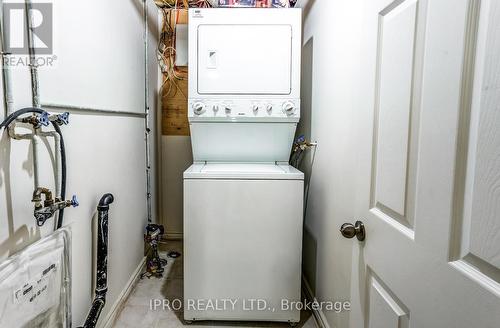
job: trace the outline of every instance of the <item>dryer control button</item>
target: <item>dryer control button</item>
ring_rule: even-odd
[[[204,104],[200,102],[197,102],[193,104],[193,110],[196,115],[201,115],[205,110],[205,106]]]
[[[296,109],[295,110],[295,105],[290,101],[287,101],[282,104],[283,111],[286,115],[290,116],[294,114]]]
[[[266,109],[269,115],[270,113],[271,115],[273,108],[272,104],[268,104],[266,107]]]

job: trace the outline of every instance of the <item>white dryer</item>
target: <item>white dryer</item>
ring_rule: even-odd
[[[301,9],[189,9],[189,116],[194,164],[184,172],[184,319],[189,321],[198,320],[234,320],[299,322],[300,310],[286,305],[300,301],[303,196],[303,173],[287,165],[296,128],[300,115],[300,79]]]
[[[235,162],[288,162],[294,135],[300,116],[301,9],[227,8],[217,8],[205,9],[189,9],[189,61],[188,94],[189,102],[188,113],[193,151],[194,162],[214,161]]]

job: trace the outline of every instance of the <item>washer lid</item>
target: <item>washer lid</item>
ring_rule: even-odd
[[[195,163],[184,172],[184,179],[252,179],[256,180],[260,179],[283,180],[304,180],[304,174],[292,166],[284,164],[280,164],[234,163],[203,163],[201,164]]]

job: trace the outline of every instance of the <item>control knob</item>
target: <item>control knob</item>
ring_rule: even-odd
[[[231,108],[227,106],[225,106],[225,112],[228,116],[231,112]]]
[[[218,112],[219,108],[219,105],[215,104],[212,108],[214,113]]]
[[[295,110],[295,105],[290,101],[285,101],[282,106],[283,110],[284,113],[289,116],[294,114],[296,109]]]
[[[193,110],[196,115],[201,115],[205,110],[205,106],[204,104],[200,102],[197,102],[193,104]]]
[[[266,107],[266,109],[268,113],[269,114],[273,113],[272,112],[273,107],[272,104],[268,104]]]
[[[253,105],[252,109],[253,109],[254,114],[258,114],[257,113],[259,109],[259,106],[257,105]]]

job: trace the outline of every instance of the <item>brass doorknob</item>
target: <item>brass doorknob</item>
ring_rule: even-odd
[[[356,237],[359,241],[363,241],[365,239],[366,235],[364,225],[361,221],[356,221],[354,225],[350,223],[345,223],[341,226],[340,231],[345,238],[349,238],[350,239],[356,236]]]

